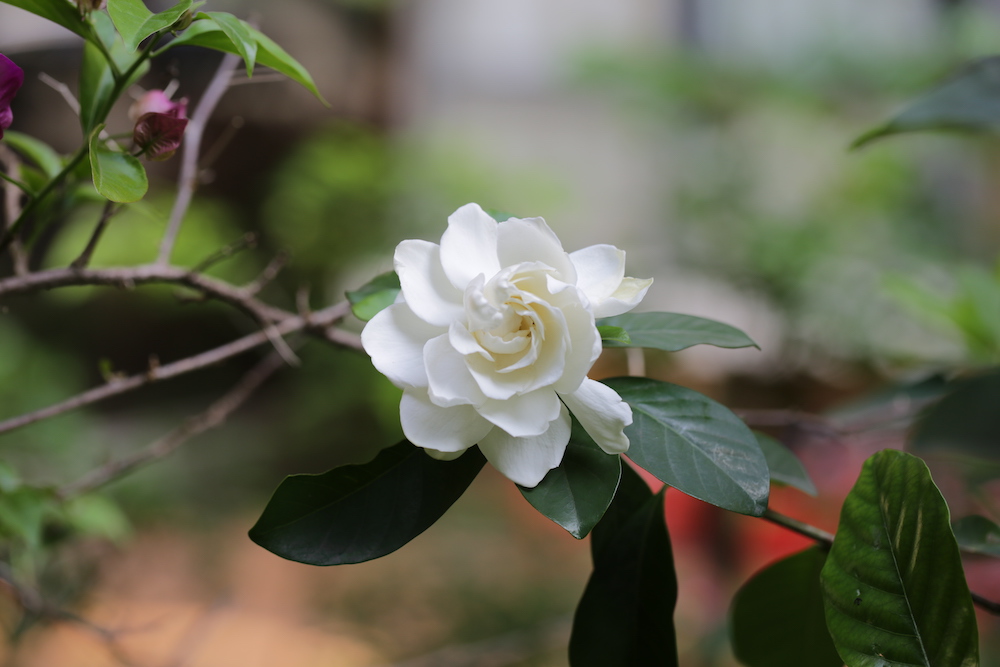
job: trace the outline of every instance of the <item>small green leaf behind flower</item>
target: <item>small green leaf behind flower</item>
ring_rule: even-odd
[[[632,342],[631,338],[628,333],[621,327],[605,325],[598,325],[598,331],[605,346],[609,346],[609,344],[619,344],[623,346],[631,346]]]
[[[604,347],[640,347],[675,352],[699,344],[706,344],[724,348],[757,347],[756,343],[740,330],[728,325],[705,318],[674,313],[656,312],[647,313],[628,313],[598,320],[597,327],[612,327],[624,330],[630,340],[626,342],[610,339],[604,339]]]
[[[368,321],[379,312],[393,303],[401,290],[399,279],[395,272],[387,272],[376,277],[357,290],[345,292],[354,314],[361,321]]]
[[[816,486],[798,457],[781,442],[765,434],[754,431],[754,435],[767,461],[771,482],[782,484],[796,488],[811,496],[815,496],[817,492]]]

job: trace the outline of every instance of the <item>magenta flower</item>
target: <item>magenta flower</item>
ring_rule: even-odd
[[[24,80],[24,71],[5,56],[0,53],[0,140],[3,136],[3,131],[11,126],[13,120],[13,116],[10,106],[11,102],[22,85]]]
[[[187,99],[183,98],[177,102],[171,101],[162,90],[151,90],[146,93],[133,104],[129,111],[129,116],[136,123],[132,139],[147,159],[159,161],[169,159],[180,146],[188,121],[186,115]]]

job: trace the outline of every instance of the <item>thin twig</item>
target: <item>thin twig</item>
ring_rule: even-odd
[[[259,331],[216,348],[169,364],[149,369],[142,373],[119,379],[91,389],[59,403],[0,422],[0,434],[8,432],[139,388],[146,385],[175,377],[213,365],[269,342],[268,331]],[[271,327],[274,334],[282,336],[298,331],[309,329],[323,333],[326,339],[337,344],[360,348],[360,341],[348,334],[341,337],[329,335],[333,325],[343,319],[350,311],[349,303],[343,302],[312,314],[311,319],[293,315]]]
[[[219,426],[235,411],[275,372],[284,365],[284,360],[278,353],[272,352],[243,376],[235,386],[201,413],[192,417],[144,449],[128,457],[107,464],[90,472],[79,480],[60,489],[57,494],[63,500],[90,492],[139,468],[168,456],[190,439],[206,431]]]
[[[766,520],[811,539],[823,545],[828,549],[832,544],[834,539],[833,535],[821,529],[779,513],[771,509],[767,509],[761,517]]]
[[[88,265],[99,241],[111,218],[117,211],[117,207],[115,202],[108,200],[105,204],[101,216],[87,245],[79,257],[70,264],[71,268],[76,269],[83,269]]]
[[[226,53],[192,115],[186,129],[181,158],[178,193],[170,215],[167,229],[161,242],[157,263],[163,265],[169,264],[179,230],[188,209],[197,185],[198,173],[198,159],[204,130],[215,108],[222,96],[228,88],[236,66],[240,61],[240,56]]]
[[[230,244],[217,251],[189,270],[193,273],[202,273],[215,264],[236,254],[244,249],[256,247],[257,239],[256,235],[252,232],[248,232],[241,237],[239,241]]]
[[[65,84],[55,79],[43,71],[39,75],[39,79],[44,83],[49,86],[62,96],[72,111],[79,117],[81,109],[79,102],[73,94],[69,87]]]
[[[14,183],[8,181],[4,183],[4,230],[8,229],[19,216],[21,211],[21,200],[23,193],[22,189]],[[10,245],[14,275],[26,275],[29,271],[28,257],[20,240],[15,238]],[[0,159],[6,168],[8,175],[15,180],[19,180],[21,176],[20,171],[20,161],[17,156],[4,145],[0,145]]]
[[[255,280],[242,288],[246,294],[256,296],[268,284],[274,280],[287,263],[288,259],[288,254],[283,251],[279,251],[276,255]]]

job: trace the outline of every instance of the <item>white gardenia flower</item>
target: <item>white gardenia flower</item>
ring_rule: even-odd
[[[542,218],[510,219],[499,224],[476,204],[467,204],[451,215],[440,245],[420,240],[405,240],[397,246],[393,262],[402,287],[398,301],[372,318],[362,333],[362,343],[377,369],[404,391],[400,407],[402,428],[407,438],[436,458],[452,460],[477,443],[488,461],[514,482],[532,488],[561,461],[570,436],[571,411],[600,447],[610,454],[625,453],[630,443],[622,430],[633,421],[630,408],[613,389],[586,376],[603,349],[594,319],[625,313],[638,304],[653,281],[624,277],[625,253],[611,245],[596,245],[568,254]]]

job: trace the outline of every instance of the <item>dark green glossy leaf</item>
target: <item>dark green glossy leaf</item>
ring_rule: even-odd
[[[152,35],[173,26],[192,6],[192,0],[182,0],[176,5],[162,12],[155,14],[146,7],[142,0],[108,0],[107,10],[130,52],[134,52],[142,41]]]
[[[401,290],[399,279],[395,272],[387,272],[376,277],[358,290],[345,292],[351,305],[354,315],[363,321],[368,321],[380,311],[392,304]]]
[[[237,52],[244,60],[247,76],[251,76],[256,62],[257,42],[245,23],[232,14],[221,12],[198,13],[198,19],[209,19],[219,26],[233,44]]]
[[[606,381],[632,408],[634,422],[624,430],[630,441],[629,458],[664,482],[692,496],[731,511],[757,516],[766,511],[770,480],[766,459],[752,431],[727,408],[699,393],[680,386],[645,378],[614,378]]]
[[[1000,557],[1000,526],[982,516],[972,515],[963,518],[955,522],[952,526],[959,547],[964,551],[997,557]]]
[[[51,21],[69,30],[86,39],[92,38],[90,27],[82,18],[78,9],[71,2],[52,0],[0,0],[5,3],[25,10]]]
[[[90,140],[90,159],[95,187],[100,194],[112,201],[122,203],[134,202],[142,199],[148,188],[148,180],[145,170],[139,160],[129,154],[109,149],[99,135],[103,125],[94,130]]]
[[[671,545],[664,518],[664,498],[662,492],[654,495],[634,470],[625,464],[618,492],[612,504],[591,534],[594,568],[574,617],[569,653],[571,667],[675,667],[678,663],[673,615],[677,597],[677,583],[673,565]]]
[[[1000,373],[992,372],[980,376],[963,379],[955,382],[952,389],[942,400],[926,409],[917,422],[911,441],[912,451],[917,452],[943,451],[999,461],[1000,450],[997,446],[997,435],[1000,431],[1000,410],[996,410],[1000,402]],[[976,472],[986,475],[986,480],[997,475],[997,466],[984,465]]]
[[[613,346],[630,346],[632,342],[628,333],[622,327],[603,325],[597,327],[603,343],[606,347]],[[613,343],[618,345],[609,345]]]
[[[758,572],[737,592],[731,604],[730,633],[734,655],[746,667],[802,667],[805,663],[811,667],[842,667],[843,663],[838,654],[827,629],[820,583],[820,573],[827,555],[818,548],[811,548],[783,559]]]
[[[333,565],[363,562],[384,556],[400,548],[434,524],[465,491],[485,464],[485,459],[476,447],[452,462],[435,460],[406,440],[380,452],[370,463],[340,467],[319,475],[296,475],[288,477],[281,483],[250,533],[250,538],[264,548],[286,559],[314,565]]]
[[[767,462],[771,481],[794,487],[810,495],[816,496],[817,491],[815,485],[798,457],[783,444],[770,436],[757,432],[753,432]]]
[[[240,22],[257,43],[256,62],[280,72],[305,87],[326,105],[326,103],[308,72],[293,58],[272,40],[245,22]],[[185,45],[199,46],[219,51],[241,55],[240,49],[215,21],[201,20],[193,24],[178,37],[169,44],[167,48]]]
[[[607,454],[598,446],[574,418],[572,434],[561,464],[549,472],[538,485],[530,489],[519,487],[522,494],[537,510],[565,529],[578,539],[585,537],[601,519],[615,495],[621,473],[621,456]]]
[[[915,100],[885,124],[864,134],[853,143],[852,147],[860,147],[877,139],[900,133],[930,130],[958,130],[973,131],[996,130],[1000,125],[1000,56],[991,56],[968,64],[952,77]]]
[[[61,170],[63,166],[62,158],[47,144],[28,135],[7,129],[4,133],[4,141],[22,155],[39,167],[46,176],[50,179],[57,175]]]
[[[869,458],[843,506],[838,531],[821,575],[828,629],[842,658],[849,667],[891,667],[900,666],[945,667],[973,667],[978,665],[978,642],[976,620],[957,545],[949,521],[949,511],[925,464],[913,455],[887,449]]]
[[[745,333],[738,329],[709,319],[674,313],[655,312],[651,313],[628,313],[598,320],[598,326],[612,326],[624,329],[632,340],[629,344],[606,342],[605,347],[640,347],[664,350],[670,352],[678,351],[699,344],[706,344],[724,348],[758,347]]]

